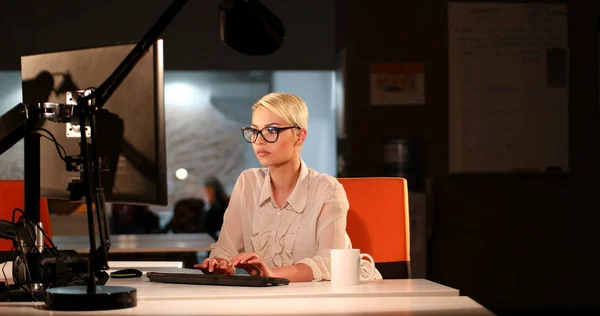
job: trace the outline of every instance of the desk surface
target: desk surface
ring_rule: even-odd
[[[108,285],[125,286],[137,288],[138,299],[145,300],[178,299],[228,299],[237,298],[241,299],[258,298],[294,298],[347,297],[357,296],[364,297],[396,297],[419,296],[459,296],[459,290],[422,279],[412,279],[369,281],[353,286],[332,287],[330,281],[291,283],[285,286],[257,287],[202,286],[198,285],[159,283],[151,282],[145,277],[130,279],[109,279]]]
[[[357,315],[480,315],[494,315],[489,311],[468,297],[462,296],[450,296],[446,297],[362,297],[310,298],[284,298],[242,299],[220,300],[222,299],[180,300],[173,299],[167,300],[139,300],[136,307],[127,309],[107,311],[96,311],[89,314],[96,315],[202,315],[208,314],[213,315]],[[47,311],[43,303],[0,303],[0,315],[10,315],[14,316],[29,315],[39,315],[68,316],[86,314],[82,312],[71,312]]]
[[[197,233],[199,234],[150,234],[128,235],[114,235],[110,237],[111,241],[110,253],[128,253],[173,252],[186,252],[209,251],[210,244],[214,243],[214,239],[207,234]],[[80,253],[89,253],[89,236],[53,236],[52,240],[59,250],[74,250]]]

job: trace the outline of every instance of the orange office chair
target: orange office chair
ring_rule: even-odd
[[[12,221],[13,210],[16,208],[24,209],[24,180],[0,180],[0,219]],[[47,199],[43,198],[40,201],[40,219],[42,223],[44,232],[52,239],[51,229]],[[5,239],[0,239],[0,251],[10,251],[12,247],[12,242]],[[16,214],[14,218],[19,218],[21,214]]]
[[[347,220],[347,232],[351,240],[353,248],[357,248],[364,252],[371,254],[376,262],[376,266],[382,275],[384,279],[410,278],[410,245],[409,210],[407,182],[404,178],[337,178],[345,189],[349,202],[349,210]]]

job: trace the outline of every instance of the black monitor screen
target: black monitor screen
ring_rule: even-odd
[[[167,199],[164,105],[164,74],[162,40],[158,40],[133,69],[96,116],[97,144],[97,153],[100,160],[101,180],[107,202],[166,205]],[[22,56],[21,63],[24,102],[30,104],[42,102],[68,103],[67,97],[71,92],[98,87],[117,67],[131,51],[136,43],[124,44]],[[67,171],[66,164],[59,155],[53,142],[42,139],[40,147],[40,173],[41,195],[48,198],[61,199],[72,199],[67,188],[70,182],[82,178],[79,171]],[[79,124],[57,123],[46,120],[41,127],[50,131],[64,148],[68,156],[78,156],[80,152]]]

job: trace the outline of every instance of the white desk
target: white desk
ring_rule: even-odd
[[[181,252],[188,252],[209,251],[210,244],[214,243],[214,239],[207,234],[151,234],[129,235],[114,235],[110,237],[111,243],[111,247],[109,253],[138,253]],[[59,250],[74,250],[80,253],[89,253],[89,236],[53,236],[52,240]]]
[[[109,279],[107,285],[112,285],[133,287],[137,289],[137,297],[141,300],[188,299],[241,299],[264,298],[302,298],[345,297],[383,297],[436,296],[459,296],[459,291],[455,289],[423,279],[406,279],[392,280],[370,281],[354,286],[332,287],[330,281],[291,283],[285,286],[259,287],[200,286],[196,285],[160,283],[151,282],[145,277],[130,279]]]
[[[365,297],[301,298],[233,299],[229,300],[215,299],[189,300],[140,300],[137,307],[127,309],[107,311],[95,311],[88,314],[95,315],[206,315],[330,315],[440,315],[446,316],[493,315],[490,311],[468,297],[460,296],[449,296],[445,297]],[[0,303],[0,315],[20,316],[27,315],[45,315],[60,316],[85,315],[85,312],[71,312],[47,311],[43,303]]]
[[[329,282],[315,282],[291,283],[285,286],[263,287],[247,287],[205,286],[148,282],[146,277],[127,279],[109,279],[108,285],[127,286],[137,288],[138,306],[134,308],[108,311],[93,311],[93,315],[227,315],[407,315],[493,315],[492,313],[468,297],[459,296],[458,290],[429,281],[421,279],[370,281],[356,286],[346,286],[333,288]],[[86,314],[81,312],[46,311],[44,303],[0,303],[0,315],[51,315],[56,316]],[[181,271],[181,269],[165,268],[155,270],[170,271]]]

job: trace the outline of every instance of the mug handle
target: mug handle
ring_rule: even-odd
[[[375,264],[374,260],[372,256],[366,253],[361,253],[360,256],[361,260],[364,257],[366,257],[370,259],[370,263],[372,268],[371,270],[371,274],[366,278],[362,278],[361,276],[361,280],[365,281],[366,280],[371,280],[375,274],[376,269],[375,268]]]

